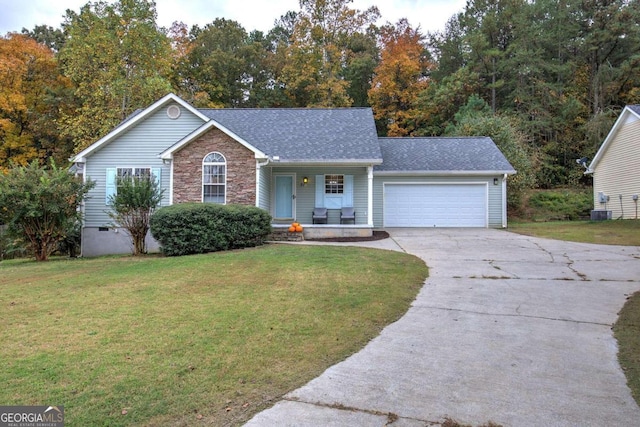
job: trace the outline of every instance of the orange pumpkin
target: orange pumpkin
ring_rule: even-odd
[[[303,231],[303,227],[299,225],[298,224],[295,228],[296,233],[297,232],[301,232]]]
[[[301,225],[300,224],[296,222],[293,222],[292,225],[293,227],[297,227]]]
[[[294,232],[296,231],[296,227],[294,227],[293,225],[289,227],[288,230],[290,232]]]

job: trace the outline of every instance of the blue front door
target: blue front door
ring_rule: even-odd
[[[293,189],[294,177],[290,175],[275,175],[275,218],[290,219],[294,218],[293,211],[294,213],[294,196]]]

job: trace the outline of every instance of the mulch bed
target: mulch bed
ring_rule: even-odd
[[[373,241],[385,239],[389,237],[389,234],[385,231],[373,231],[372,236],[366,237],[340,237],[328,238],[308,239],[304,239],[308,241],[333,242],[360,242]]]

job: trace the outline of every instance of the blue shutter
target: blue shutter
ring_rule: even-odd
[[[115,196],[116,192],[116,177],[117,173],[116,168],[106,168],[106,200],[104,204],[109,205],[110,196]]]
[[[342,203],[342,207],[353,207],[354,183],[354,175],[344,175],[344,190]]]
[[[324,194],[325,196],[325,188],[324,175],[316,175],[316,185],[315,183],[316,190],[315,203],[315,207],[325,207]]]

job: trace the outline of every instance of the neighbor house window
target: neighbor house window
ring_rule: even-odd
[[[325,175],[325,194],[344,194],[344,175]]]
[[[224,156],[217,152],[207,154],[203,161],[203,202],[225,204],[226,196],[226,160]]]

